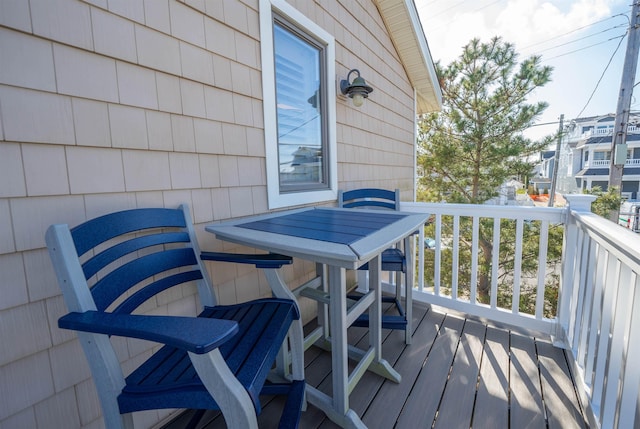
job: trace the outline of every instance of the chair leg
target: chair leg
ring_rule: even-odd
[[[227,365],[219,350],[215,349],[205,354],[196,354],[189,352],[190,358],[195,369],[204,385],[218,404],[228,427],[237,428],[258,429],[257,418],[253,404],[247,392],[236,378]]]
[[[291,375],[293,380],[305,380],[304,371],[304,336],[301,318],[293,321],[290,327],[289,334],[289,342],[291,350],[291,369],[292,373]],[[306,410],[306,396],[303,401],[302,410]]]
[[[405,344],[410,345],[412,341],[412,283],[409,282],[409,278],[405,278],[405,315],[407,323],[405,330]]]

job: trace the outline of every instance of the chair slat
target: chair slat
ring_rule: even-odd
[[[255,344],[255,349],[259,352],[250,354],[243,367],[237,374],[237,378],[251,391],[257,400],[260,393],[261,387],[269,372],[273,362],[278,352],[273,346],[274,340],[278,338],[284,338],[288,330],[288,323],[281,323],[285,320],[292,320],[291,313],[291,307],[282,305],[278,307],[276,312],[272,315],[268,326]]]
[[[347,201],[356,199],[371,198],[387,199],[388,200],[395,201],[396,195],[394,191],[384,189],[372,188],[363,188],[343,192],[343,200]]]
[[[117,244],[99,253],[85,262],[83,265],[83,270],[87,279],[88,279],[113,262],[133,252],[157,245],[175,243],[187,243],[190,241],[188,233],[183,232],[174,232],[170,233],[162,233],[137,237]]]
[[[117,268],[98,281],[91,290],[93,296],[98,310],[104,310],[110,306],[118,297],[131,288],[146,279],[169,270],[185,267],[191,267],[198,263],[192,248],[183,248],[181,249],[172,249],[147,255],[140,257]]]
[[[365,208],[378,207],[393,210],[395,210],[395,203],[389,203],[380,201],[370,200],[366,200],[364,201],[356,201],[348,203],[343,204],[343,208],[350,208],[367,207]]]
[[[178,209],[153,208],[151,209],[137,209],[129,210],[108,214],[88,221],[72,229],[71,230],[75,246],[79,256],[98,245],[113,238],[124,234],[147,229],[158,228],[173,227],[184,228],[186,225],[183,211]]]
[[[143,303],[159,293],[174,286],[202,279],[203,278],[202,274],[198,269],[186,272],[180,273],[167,277],[161,279],[143,287],[142,289],[136,292],[126,299],[112,311],[115,313],[131,313]]]
[[[221,351],[226,358],[228,364],[231,370],[235,373],[243,363],[245,358],[249,353],[250,349],[254,348],[256,343],[261,335],[263,335],[269,320],[275,310],[271,306],[264,308],[259,308],[255,306],[245,313],[241,320],[237,320],[240,326],[238,336],[242,336],[243,341],[233,345],[233,349],[229,351],[230,347],[229,341],[221,347]]]

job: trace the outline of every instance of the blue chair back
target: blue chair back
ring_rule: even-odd
[[[84,276],[87,281],[97,310],[102,311],[109,310],[115,313],[131,313],[148,299],[169,288],[192,281],[206,282],[205,290],[210,287],[210,283],[197,255],[198,249],[194,249],[195,240],[191,237],[185,221],[186,209],[149,208],[129,210],[105,215],[86,222],[71,230],[71,234],[77,253],[81,257]],[[215,299],[213,294],[208,294],[211,298]],[[215,305],[214,301],[206,305]],[[87,259],[82,258],[87,253]]]
[[[349,208],[360,208],[381,209],[400,210],[400,194],[399,189],[393,191],[375,188],[364,188],[347,191],[339,191],[338,196],[338,207]]]

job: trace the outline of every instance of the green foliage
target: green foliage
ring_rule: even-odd
[[[618,190],[618,188],[614,187],[609,188],[605,193],[599,186],[595,186],[590,190],[584,190],[584,194],[590,194],[596,196],[596,200],[592,204],[591,209],[593,213],[597,214],[605,218],[609,218],[612,212],[616,213],[620,210],[620,206],[622,202],[622,198]]]
[[[426,115],[420,120],[419,135],[419,165],[423,173],[421,184],[431,190],[430,201],[481,203],[495,196],[501,184],[512,175],[525,176],[531,172],[533,164],[523,161],[523,157],[538,152],[550,142],[553,136],[538,143],[525,138],[522,134],[547,107],[546,103],[527,104],[526,100],[532,91],[550,81],[551,68],[541,66],[539,57],[531,56],[518,65],[514,46],[496,37],[486,44],[474,39],[465,46],[460,57],[447,66],[436,65],[443,94],[443,108],[441,112]]]
[[[550,81],[552,68],[541,65],[539,56],[532,56],[519,63],[514,46],[497,37],[484,44],[474,38],[464,47],[461,55],[446,67],[436,63],[436,68],[443,94],[443,111],[424,115],[419,123],[418,148],[418,165],[422,175],[418,192],[418,201],[481,204],[497,196],[500,186],[511,177],[526,178],[531,175],[533,163],[526,160],[528,156],[539,152],[557,139],[555,135],[536,142],[523,137],[523,131],[532,125],[548,105],[544,102],[528,103],[527,98],[532,92]],[[472,219],[460,217],[458,253],[454,254],[452,218],[443,215],[441,242],[443,246],[440,263],[441,287],[445,290],[452,288],[454,256],[457,260],[458,296],[469,295],[472,275]],[[522,226],[522,267],[519,306],[522,311],[530,312],[535,308],[537,285],[540,222],[525,222]],[[502,220],[500,234],[497,301],[501,306],[510,307],[513,295],[516,231],[516,221]],[[489,304],[493,272],[493,219],[480,219],[478,227],[477,300]],[[561,258],[563,227],[550,227],[548,265],[554,268]],[[433,275],[435,259],[432,251],[427,253],[425,267],[429,275]],[[550,275],[545,298],[557,294],[557,285]],[[427,236],[434,237],[433,226],[428,226],[425,232]],[[547,308],[552,311],[555,304],[549,301]]]

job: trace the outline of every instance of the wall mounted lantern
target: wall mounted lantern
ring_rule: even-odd
[[[343,94],[351,98],[355,107],[360,107],[363,103],[364,99],[368,98],[368,94],[372,92],[373,88],[366,84],[365,80],[360,76],[360,72],[356,68],[349,71],[346,79],[340,81],[340,89]],[[356,73],[357,75],[350,84],[349,80],[352,73]]]

